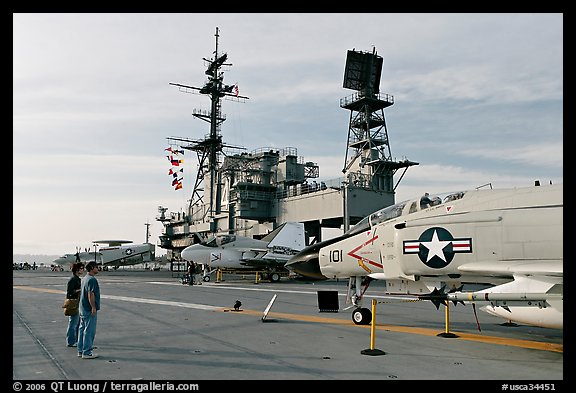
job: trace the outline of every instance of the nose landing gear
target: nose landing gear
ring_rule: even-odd
[[[354,310],[352,314],[352,318],[353,322],[357,325],[367,325],[371,323],[372,318],[372,314],[370,310],[366,308],[359,307]]]

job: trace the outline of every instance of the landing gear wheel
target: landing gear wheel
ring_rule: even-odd
[[[357,325],[367,325],[371,323],[372,315],[371,311],[369,309],[365,308],[357,308],[353,311],[352,316],[352,318],[353,322]]]
[[[202,280],[205,282],[209,282],[210,280],[210,276],[208,275],[204,276],[203,276]]]
[[[280,281],[280,274],[278,273],[274,273],[274,272],[269,274],[269,278],[270,282],[276,282]]]

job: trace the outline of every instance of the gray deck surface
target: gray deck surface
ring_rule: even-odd
[[[436,335],[445,331],[445,315],[443,306],[439,311],[429,302],[412,302],[384,296],[380,282],[373,283],[365,295],[365,303],[369,308],[372,298],[378,299],[374,347],[384,352],[383,356],[370,356],[360,352],[371,347],[371,327],[353,325],[350,310],[343,310],[347,281],[329,281],[312,284],[283,279],[278,283],[261,282],[255,285],[253,276],[226,275],[222,283],[212,282],[190,287],[181,284],[175,273],[164,271],[129,270],[101,272],[97,275],[102,295],[95,341],[99,358],[90,360],[77,358],[76,349],[65,346],[67,319],[60,307],[71,272],[33,271],[13,271],[13,380],[113,380],[131,381],[194,380],[458,380],[558,382],[556,390],[564,378],[563,331],[529,326],[506,327],[499,325],[504,321],[478,310],[479,332],[471,305],[450,307],[450,331],[461,337],[443,338]],[[317,294],[318,290],[335,290],[339,292],[340,312],[319,312]],[[261,316],[275,293],[277,297],[264,323]],[[231,311],[236,299],[242,302],[241,312]]]

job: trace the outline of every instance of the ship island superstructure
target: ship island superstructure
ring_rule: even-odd
[[[185,211],[167,213],[167,207],[159,206],[157,220],[163,223],[164,231],[159,237],[159,247],[166,249],[168,262],[181,261],[180,254],[185,247],[203,240],[216,233],[226,233],[257,238],[261,238],[286,221],[304,222],[308,245],[322,239],[322,228],[348,228],[372,212],[395,203],[395,190],[399,181],[395,185],[392,178],[398,170],[403,169],[401,179],[408,167],[419,164],[408,160],[396,161],[392,159],[383,109],[394,104],[393,96],[378,92],[383,58],[377,55],[375,49],[371,52],[348,51],[343,87],[354,90],[354,94],[340,100],[340,107],[350,111],[347,147],[342,177],[321,182],[316,181],[320,176],[320,169],[317,163],[307,161],[299,155],[296,147],[261,147],[248,151],[243,147],[226,145],[222,140],[221,125],[226,119],[221,110],[223,99],[246,102],[249,98],[238,94],[237,85],[225,85],[222,67],[227,66],[227,53],[219,53],[218,43],[219,31],[216,27],[216,49],[212,58],[206,59],[208,79],[201,88],[170,82],[181,90],[209,96],[211,100],[211,112],[194,111],[192,115],[210,124],[210,131],[202,140],[183,137],[167,137],[169,145],[197,154],[198,168],[191,197]]]

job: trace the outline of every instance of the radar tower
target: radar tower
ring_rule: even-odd
[[[388,94],[380,94],[379,88],[383,58],[377,55],[374,47],[372,53],[352,50],[348,50],[344,76],[343,87],[357,92],[340,100],[340,107],[350,110],[347,151],[342,172],[346,174],[350,185],[358,185],[362,187],[368,187],[374,190],[393,194],[399,182],[409,166],[419,164],[408,160],[396,162],[392,159],[384,113],[384,109],[394,104],[394,97]],[[393,186],[393,175],[401,168],[405,169],[397,183]]]
[[[181,149],[196,152],[198,159],[197,176],[187,210],[167,213],[167,208],[158,205],[158,221],[162,222],[164,229],[159,237],[160,247],[167,249],[167,258],[175,269],[180,269],[181,251],[187,246],[206,240],[213,234],[225,232],[245,237],[262,238],[283,223],[291,221],[304,223],[308,244],[322,240],[322,228],[346,228],[358,222],[371,213],[394,203],[393,176],[397,170],[418,164],[410,161],[394,162],[391,155],[383,109],[393,104],[393,96],[380,94],[378,88],[383,59],[374,53],[349,51],[343,87],[355,90],[353,95],[340,100],[341,107],[350,110],[347,153],[342,177],[316,183],[307,181],[319,177],[319,167],[317,163],[305,160],[299,155],[296,147],[262,147],[249,151],[229,152],[228,148],[247,150],[241,147],[224,145],[220,128],[226,118],[221,111],[222,99],[244,102],[248,97],[238,95],[237,84],[229,85],[224,84],[223,67],[230,66],[227,54],[220,51],[219,44],[219,29],[216,27],[216,46],[211,59],[205,58],[207,80],[201,88],[177,83],[170,83],[181,91],[210,97],[211,107],[210,111],[193,110],[193,117],[210,123],[210,131],[202,140],[168,136],[169,143]]]

